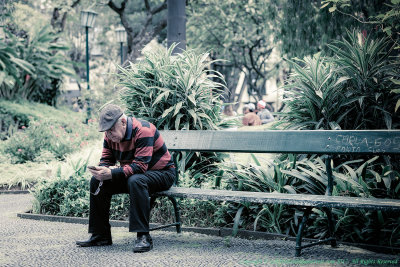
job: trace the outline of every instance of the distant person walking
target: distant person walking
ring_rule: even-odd
[[[274,118],[270,111],[266,108],[266,104],[263,100],[259,100],[257,104],[258,111],[257,115],[258,115],[260,119],[262,124],[266,124],[270,122],[274,121]]]
[[[255,112],[255,105],[252,103],[248,103],[250,104],[245,105],[243,109],[243,112],[244,116],[242,120],[242,124],[245,126],[252,126],[261,125],[261,121],[260,119]]]

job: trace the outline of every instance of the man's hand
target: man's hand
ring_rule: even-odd
[[[103,166],[96,166],[96,168],[94,169],[89,169],[89,170],[96,179],[100,181],[112,179],[111,171],[112,170],[108,168]]]

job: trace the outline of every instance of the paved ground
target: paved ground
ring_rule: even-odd
[[[357,248],[340,245],[337,249],[332,249],[328,246],[319,246],[305,250],[302,256],[297,258],[293,256],[295,244],[293,241],[270,240],[247,240],[236,238],[229,239],[192,233],[185,233],[178,235],[172,232],[157,231],[152,234],[155,245],[154,249],[150,252],[142,254],[134,254],[132,250],[134,234],[128,232],[126,228],[116,227],[112,229],[114,246],[87,248],[76,247],[75,240],[88,237],[86,225],[31,220],[18,218],[15,213],[27,211],[31,206],[32,197],[24,194],[0,194],[0,266],[144,266],[259,266],[400,266],[400,256],[380,254]]]

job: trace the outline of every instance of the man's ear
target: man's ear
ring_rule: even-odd
[[[128,123],[127,122],[126,118],[122,118],[121,121],[124,126]]]

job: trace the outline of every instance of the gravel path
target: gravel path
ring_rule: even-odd
[[[31,208],[32,196],[24,194],[0,194],[0,266],[144,266],[259,266],[400,266],[400,255],[392,255],[380,254],[358,248],[340,245],[335,250],[326,245],[305,249],[301,257],[294,257],[295,242],[279,240],[248,240],[236,238],[226,238],[186,232],[179,235],[172,232],[157,231],[152,233],[154,244],[154,249],[148,253],[134,254],[132,250],[135,233],[129,233],[126,227],[116,227],[112,228],[113,245],[106,247],[80,248],[75,245],[75,240],[88,238],[87,225],[32,220],[17,218],[16,213],[25,211]]]

